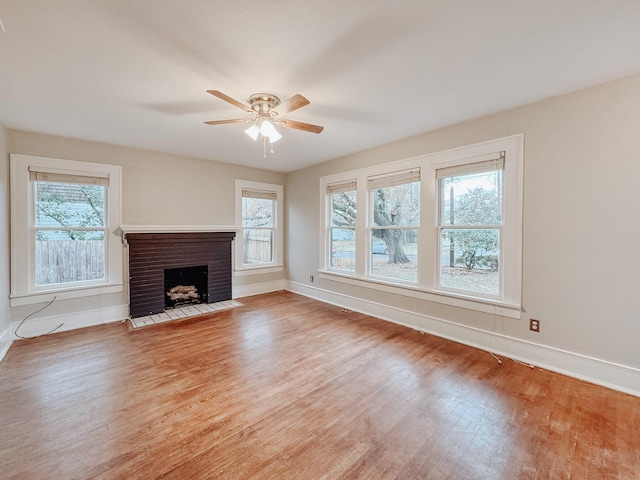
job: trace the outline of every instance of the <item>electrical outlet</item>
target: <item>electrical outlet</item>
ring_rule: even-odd
[[[310,275],[309,280],[312,284],[314,281],[314,276],[312,275]]]
[[[539,332],[540,330],[540,321],[536,319],[531,318],[530,321],[530,330],[534,332]]]

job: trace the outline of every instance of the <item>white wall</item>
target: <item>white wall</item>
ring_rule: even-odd
[[[640,395],[640,254],[640,223],[638,219],[640,200],[640,150],[638,143],[640,128],[640,75],[425,134],[292,173],[287,174],[288,276],[292,290],[360,310],[475,345],[532,361],[540,365]],[[325,175],[463,146],[521,132],[525,134],[523,300],[522,320],[514,320],[334,282],[317,278],[312,285],[308,277],[319,269],[319,177]],[[533,333],[528,330],[530,316],[541,320],[541,333]]]
[[[8,294],[9,290],[9,240],[10,236],[9,223],[9,161],[8,132],[4,125],[0,122],[0,225],[4,225],[0,230],[0,258],[4,259],[0,273],[0,292],[4,292],[0,296],[0,359],[3,357],[10,343],[9,327],[10,323],[10,311]]]
[[[284,174],[262,170],[104,144],[21,131],[9,130],[5,152],[118,165],[123,167],[122,219],[124,224],[147,225],[231,225],[235,223],[234,200],[235,178],[278,184],[284,184]],[[58,319],[64,319],[65,325],[61,330],[73,328],[86,324],[88,317],[93,316],[93,323],[99,323],[127,313],[128,297],[126,292],[115,294],[61,301],[57,301],[25,325],[24,334],[33,335],[44,332],[57,325]],[[257,293],[283,282],[284,273],[234,277],[234,291]],[[9,223],[6,203],[0,203],[0,222],[6,226],[0,239],[0,252],[5,258],[0,276],[0,288],[9,291],[7,284],[9,258],[4,239]],[[40,305],[11,308],[11,320],[17,322],[40,307]],[[1,185],[5,186],[8,175],[8,160],[4,154]]]

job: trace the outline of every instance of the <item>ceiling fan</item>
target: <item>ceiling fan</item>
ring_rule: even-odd
[[[297,94],[283,102],[275,95],[266,93],[258,93],[251,95],[247,105],[232,98],[217,90],[207,90],[207,92],[251,114],[251,118],[242,118],[210,121],[204,122],[209,125],[214,125],[236,123],[252,123],[245,131],[255,142],[260,134],[272,144],[282,137],[275,127],[280,126],[318,134],[323,131],[324,127],[306,123],[280,118],[280,116],[294,111],[311,103],[304,96]]]

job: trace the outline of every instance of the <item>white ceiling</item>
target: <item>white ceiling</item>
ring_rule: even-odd
[[[0,31],[0,121],[10,128],[110,143],[285,172],[490,113],[500,111],[640,72],[640,0],[623,0],[129,0],[0,0],[0,16],[7,32]],[[299,92],[312,102],[285,117],[326,127],[321,135],[281,128],[284,138],[275,145],[275,154],[262,158],[262,145],[254,143],[243,132],[243,124],[208,126],[203,121],[242,117],[245,113],[205,92],[215,88],[244,103],[255,92],[269,92],[285,99]]]

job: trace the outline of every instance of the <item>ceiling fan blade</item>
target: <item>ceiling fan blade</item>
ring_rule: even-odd
[[[290,112],[294,111],[307,105],[311,102],[303,96],[299,94],[297,94],[283,102],[271,110],[281,115],[284,115]]]
[[[253,111],[250,106],[244,104],[226,95],[219,91],[215,90],[207,90],[208,93],[217,97],[247,112],[252,113]]]
[[[305,131],[318,134],[323,131],[324,127],[310,124],[296,121],[288,120],[283,120],[278,121],[278,125],[289,128],[291,128]]]
[[[205,124],[212,125],[226,124],[237,123],[242,123],[250,121],[251,120],[245,119],[227,119],[229,120],[224,120],[210,121],[204,122]]]

